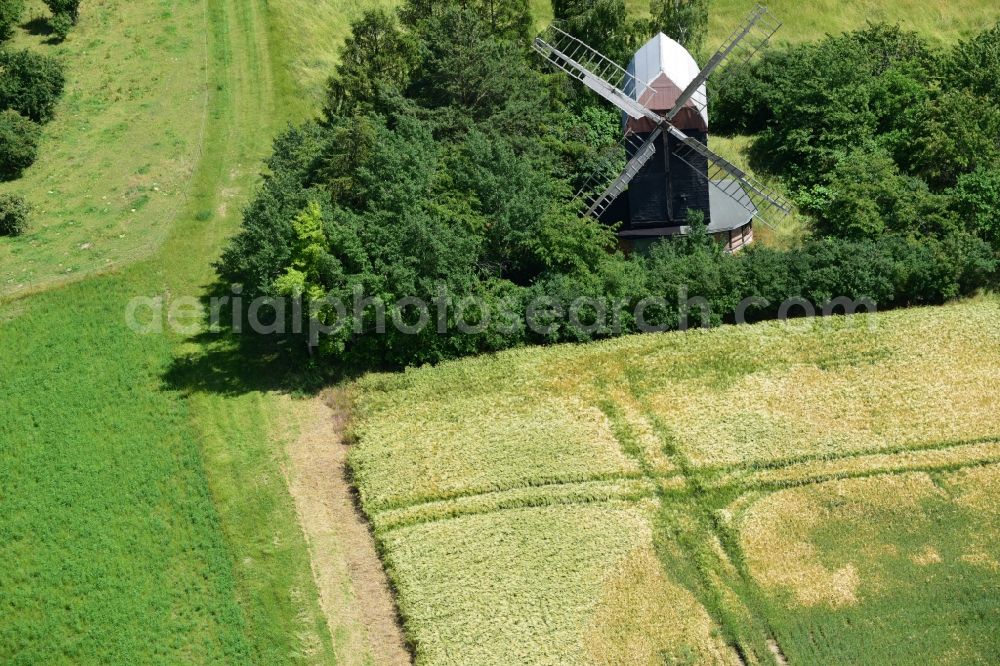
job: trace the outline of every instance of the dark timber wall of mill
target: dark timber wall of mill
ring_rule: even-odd
[[[631,227],[682,225],[686,223],[688,209],[701,210],[705,216],[706,223],[710,222],[709,186],[707,182],[707,162],[696,154],[690,160],[701,172],[701,176],[674,154],[676,146],[681,145],[678,140],[664,132],[657,141],[656,154],[640,171],[629,185],[628,196]],[[686,134],[703,143],[707,142],[707,133],[689,130]],[[638,135],[643,142],[648,135]]]

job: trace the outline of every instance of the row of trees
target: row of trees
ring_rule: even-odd
[[[651,296],[675,299],[678,290],[711,303],[712,323],[723,321],[746,296],[761,297],[746,313],[753,318],[774,317],[778,304],[793,296],[822,304],[837,296],[874,299],[883,307],[942,302],[994,282],[997,264],[995,252],[965,225],[971,218],[955,213],[962,224],[927,222],[924,213],[867,235],[845,234],[832,226],[793,252],[756,247],[735,256],[724,254],[694,218],[695,233],[678,241],[661,242],[647,255],[618,253],[613,230],[578,216],[570,198],[581,179],[589,173],[600,150],[617,139],[619,117],[581,88],[545,70],[528,47],[531,19],[526,0],[406,0],[396,15],[373,10],[355,24],[344,48],[321,119],[291,129],[277,140],[264,183],[218,267],[225,280],[243,285],[244,303],[257,296],[300,297],[315,304],[332,298],[348,304],[358,292],[387,304],[404,321],[414,313],[398,305],[409,297],[433,303],[444,291],[453,303],[470,300],[507,313],[512,326],[462,332],[452,309],[441,334],[434,325],[408,334],[392,328],[377,334],[377,307],[351,314],[349,324],[318,341],[318,351],[331,367],[397,367],[529,343],[592,339],[639,329],[627,315],[615,327],[578,325],[565,319],[539,331],[524,325],[533,304],[545,299],[565,312],[580,296],[594,302],[623,304],[626,314]],[[636,27],[620,0],[557,1],[554,10],[573,30],[618,60],[657,26]],[[679,325],[682,309],[668,303],[646,314],[666,329]],[[910,206],[924,206],[918,196],[899,194]],[[817,181],[799,188],[818,197]],[[690,3],[655,3],[672,11]]]
[[[65,86],[65,78],[62,63],[54,58],[29,50],[12,50],[0,45],[0,180],[15,180],[37,159],[43,124],[51,120]],[[18,195],[8,195],[0,199],[0,235],[19,235],[26,228],[28,207]],[[9,40],[23,13],[24,0],[0,0],[0,41]],[[54,13],[54,21],[63,14],[74,22],[78,16],[78,1],[49,0],[48,4]]]

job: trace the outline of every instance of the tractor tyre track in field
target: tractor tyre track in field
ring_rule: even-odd
[[[647,469],[641,473],[604,474],[536,484],[516,485],[496,490],[461,492],[438,499],[419,499],[385,507],[377,511],[372,520],[376,525],[391,524],[389,529],[505,510],[511,508],[546,506],[550,504],[587,504],[604,502],[611,498],[595,495],[592,490],[599,487],[610,488],[623,483],[649,483],[649,490],[641,495],[651,497],[658,493],[689,494],[688,476],[676,471],[662,472],[651,471],[643,460]],[[764,481],[757,478],[762,472],[749,467],[737,466],[705,469],[696,468],[702,487],[713,492],[741,495],[754,490],[771,492],[790,487],[818,484],[834,480],[851,479],[915,472],[953,471],[1000,462],[1000,443],[994,437],[967,442],[936,442],[908,448],[854,452],[841,456],[816,456],[799,459],[794,462],[763,471],[785,471],[809,463],[838,464],[873,458],[886,459],[884,465],[868,470],[836,470],[820,473],[804,470],[800,476],[778,481]],[[554,502],[545,501],[548,491],[566,491],[580,488],[580,497],[565,496]],[[538,495],[518,503],[502,502],[506,498],[530,491]],[[493,498],[502,506],[477,506],[477,501]],[[919,461],[920,454],[939,454],[940,460]],[[415,518],[399,518],[403,514],[409,514],[422,509],[426,509]],[[620,491],[621,499],[627,498],[627,492]],[[906,457],[915,454],[918,460]]]
[[[346,634],[344,664],[366,664],[365,655],[371,655],[376,664],[392,666],[410,664],[413,658],[407,648],[392,590],[377,553],[375,543],[367,522],[356,503],[347,468],[348,445],[344,433],[347,410],[343,393],[333,390],[312,401],[309,418],[298,439],[290,444],[288,450],[288,467],[285,474],[301,528],[308,542],[314,578],[331,635]],[[355,602],[344,608],[345,583],[351,588],[345,592]]]

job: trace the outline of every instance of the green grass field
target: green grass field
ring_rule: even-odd
[[[340,629],[331,632],[319,607],[308,554],[282,474],[284,446],[297,427],[280,413],[285,399],[275,393],[282,371],[262,359],[242,360],[221,340],[135,334],[125,327],[124,310],[130,297],[166,294],[198,296],[214,277],[210,264],[236,226],[272,137],[286,122],[303,114],[299,85],[291,76],[293,57],[309,47],[282,31],[299,7],[292,3],[234,2],[226,0],[128,3],[109,0],[85,4],[81,23],[65,44],[54,48],[27,34],[17,40],[63,53],[69,60],[70,90],[43,148],[43,160],[21,181],[6,186],[55,203],[36,211],[34,232],[21,239],[1,239],[0,258],[8,300],[0,306],[0,387],[6,409],[0,415],[0,485],[4,510],[0,523],[0,585],[6,606],[0,618],[0,661],[7,663],[98,662],[332,662],[342,657]],[[67,274],[68,257],[85,241],[101,254],[98,260],[79,260]],[[141,207],[122,198],[132,187],[149,198]],[[107,194],[114,205],[86,204]],[[79,281],[51,290],[68,276]],[[80,280],[88,270],[109,273]]]
[[[1000,20],[1000,12],[994,4],[980,0],[957,0],[925,2],[916,0],[815,0],[805,5],[795,0],[770,0],[763,3],[784,25],[775,38],[777,42],[795,43],[820,39],[828,34],[838,34],[863,27],[868,22],[885,22],[899,24],[902,28],[917,31],[929,39],[944,44],[969,37]],[[744,0],[710,0],[710,45],[720,43],[751,10],[755,4]]]
[[[992,3],[976,0],[922,2],[915,0],[819,0],[809,3],[807,7],[797,0],[773,0],[757,3],[746,0],[711,0],[708,47],[713,48],[721,43],[757,4],[763,4],[783,23],[783,27],[776,37],[776,42],[795,43],[819,39],[828,34],[836,34],[863,27],[867,21],[897,23],[904,28],[917,31],[940,43],[949,43],[972,35],[1000,19],[1000,14]],[[551,3],[546,0],[529,0],[540,25],[544,25],[552,19]],[[649,2],[645,0],[625,0],[626,7],[636,15],[648,15]]]
[[[476,645],[475,663],[605,663],[639,644],[649,663],[702,661],[772,663],[772,644],[794,663],[896,663],[917,651],[944,663],[992,663],[1000,654],[995,628],[1000,619],[994,592],[1000,582],[997,511],[984,505],[1000,477],[1000,428],[995,401],[1000,392],[1000,299],[987,297],[957,305],[824,321],[800,321],[628,338],[590,345],[515,351],[392,375],[370,375],[357,382],[356,444],[351,459],[362,503],[376,528],[420,664],[457,664]],[[647,663],[633,652],[627,663]],[[692,626],[676,632],[683,617]]]
[[[32,226],[26,236],[0,241],[0,296],[49,286],[136,261],[153,253],[166,237],[185,204],[189,186],[204,147],[206,127],[208,44],[205,28],[205,7],[203,2],[162,0],[143,2],[103,0],[86,4],[80,24],[63,45],[46,44],[47,36],[21,32],[14,41],[14,47],[29,47],[59,55],[72,63],[67,72],[67,92],[54,121],[46,127],[39,160],[20,180],[2,185],[4,190],[22,193],[35,209]],[[43,3],[32,1],[27,11],[28,18],[48,15]]]

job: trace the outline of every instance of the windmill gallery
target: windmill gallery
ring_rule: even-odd
[[[533,48],[550,63],[582,83],[622,111],[622,137],[579,193],[582,214],[619,226],[618,236],[624,248],[641,248],[658,239],[686,233],[691,212],[701,213],[710,233],[732,253],[753,241],[753,221],[766,223],[766,214],[787,215],[792,208],[785,200],[709,149],[707,79],[725,63],[729,65],[720,73],[723,80],[750,60],[781,26],[759,5],[700,70],[693,56],[679,43],[659,32],[637,51],[626,69],[555,25],[534,40]]]

